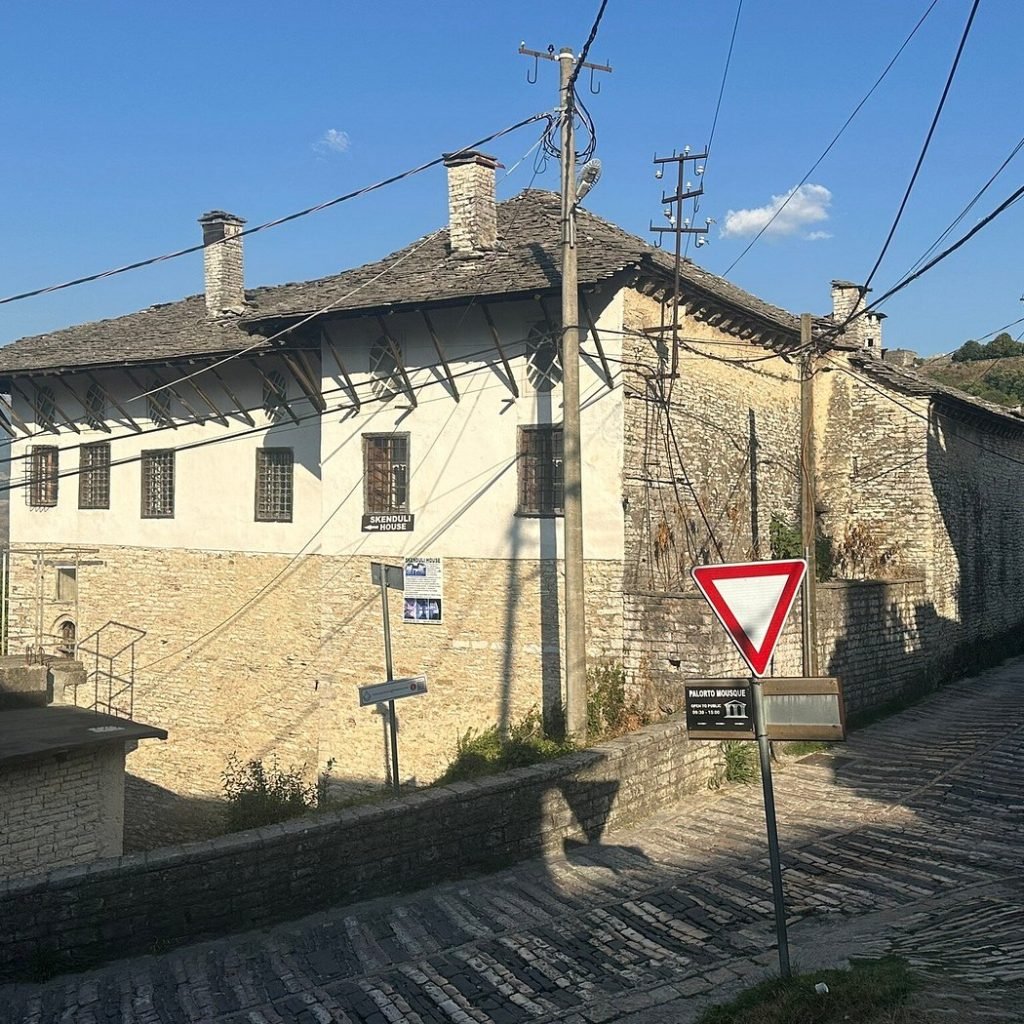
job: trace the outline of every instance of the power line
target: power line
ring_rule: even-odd
[[[726,277],[745,256],[790,202],[797,192],[808,180],[832,149],[857,115],[882,82],[935,7],[939,0],[932,0],[910,33],[906,38],[875,82],[857,105],[828,145],[793,190],[741,253],[733,261],[721,276]]]
[[[744,0],[739,0],[738,4],[724,67],[711,128],[705,151],[707,155],[704,162],[705,172],[709,161],[730,68],[733,51]],[[700,209],[700,194],[694,200],[693,218],[695,224]],[[687,256],[690,245],[691,236],[687,234],[683,256]]]
[[[568,86],[569,90],[574,90],[576,82],[589,53],[591,46],[595,40],[609,0],[602,0],[589,34],[570,76]]]
[[[999,167],[957,216],[909,269],[907,273],[913,272],[942,242],[979,201],[982,196],[1017,154],[1024,146],[1024,137],[1022,137],[1011,152],[1004,160]]]
[[[911,194],[932,139],[949,92],[977,10],[981,0],[973,0],[972,7],[937,107],[909,183],[880,253],[863,286],[867,290],[888,249]]]
[[[46,294],[107,278],[200,251],[215,245],[224,244],[225,238],[207,243],[203,243],[60,283],[0,298],[0,305]],[[445,157],[441,156],[423,164],[356,190],[261,224],[243,230],[230,237],[235,239],[266,230],[324,210],[352,199],[356,198],[420,173],[443,162]],[[550,119],[551,115],[547,113],[539,113],[463,147],[456,152],[471,150],[502,137],[539,120]]]

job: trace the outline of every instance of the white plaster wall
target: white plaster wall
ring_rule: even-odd
[[[431,312],[431,319],[447,355],[461,398],[455,401],[439,370],[424,369],[438,358],[419,314],[397,314],[387,319],[388,332],[400,343],[413,386],[420,386],[416,409],[402,393],[387,402],[366,400],[358,412],[351,409],[324,417],[322,436],[324,554],[387,556],[412,555],[506,559],[562,556],[562,518],[541,519],[516,516],[518,493],[516,462],[518,425],[562,421],[562,387],[537,395],[526,378],[525,340],[532,324],[547,329],[537,302],[507,302],[488,305],[521,392],[517,400],[503,380],[504,369],[479,306]],[[622,296],[618,293],[590,299],[602,338],[615,379],[611,389],[603,377],[592,337],[584,339],[583,350],[596,355],[581,359],[581,415],[585,558],[621,560],[623,553],[622,469],[623,457],[623,411],[621,377]],[[363,494],[362,433],[409,432],[411,468],[409,510],[415,514],[414,533],[362,533]],[[330,333],[360,396],[370,394],[369,347],[381,333],[375,318],[337,323]],[[324,392],[342,396],[342,382],[330,353],[323,353]],[[548,301],[549,312],[557,314],[557,301]]]
[[[211,420],[201,424],[174,400],[171,409],[178,419],[177,429],[155,427],[148,418],[146,400],[134,399],[140,389],[119,371],[98,372],[95,377],[116,397],[144,431],[136,434],[112,405],[108,410],[110,434],[85,426],[81,405],[53,378],[38,379],[53,389],[57,402],[83,432],[78,436],[58,420],[59,434],[48,433],[12,444],[11,540],[13,544],[114,545],[211,550],[239,550],[266,553],[295,553],[314,535],[320,521],[319,422],[286,371],[289,401],[302,421],[298,427],[285,414],[272,424],[262,410],[262,380],[251,366],[238,362],[225,365],[219,371],[256,422],[255,432],[240,416],[228,414],[233,405],[209,373],[195,380],[228,417],[228,427]],[[293,447],[295,456],[293,519],[291,523],[254,522],[256,448]],[[140,452],[160,448],[176,448],[174,519],[142,519]],[[111,441],[110,509],[78,509],[78,445],[96,441]],[[60,480],[57,507],[30,508],[24,478],[32,445],[58,445]],[[32,427],[35,416],[22,397],[14,395],[16,413]],[[70,389],[83,398],[90,384],[87,377],[68,377]],[[198,411],[206,411],[200,399],[183,385],[186,400]],[[141,384],[150,385],[150,373],[143,369],[132,371]],[[161,368],[160,378],[167,383],[177,375],[171,368]],[[260,365],[283,370],[274,358],[268,356]],[[188,450],[196,442],[215,442]],[[30,398],[33,387],[21,386]]]

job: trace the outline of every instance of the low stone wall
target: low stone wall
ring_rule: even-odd
[[[61,971],[271,924],[342,903],[423,886],[560,848],[566,840],[596,841],[605,831],[651,814],[683,793],[705,787],[721,752],[718,743],[689,743],[682,721],[670,720],[562,759],[484,779],[414,792],[393,803],[349,809],[202,842],[60,870],[41,877],[0,884],[0,979],[24,978],[39,970]]]

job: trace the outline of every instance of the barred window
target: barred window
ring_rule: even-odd
[[[87,390],[85,400],[85,419],[89,426],[95,429],[102,429],[106,416],[107,397],[102,387],[97,383],[92,383]]]
[[[152,423],[159,427],[170,427],[173,423],[171,412],[171,394],[167,388],[160,386],[159,382],[154,382],[153,387],[158,389],[147,396],[147,410],[148,416]]]
[[[108,509],[110,505],[110,442],[98,442],[80,446],[79,497],[79,509]]]
[[[527,341],[527,379],[536,392],[550,392],[562,379],[562,371],[558,340],[535,325],[530,331]]]
[[[401,392],[402,384],[398,361],[395,350],[386,337],[381,336],[371,345],[369,355],[369,370],[372,378],[371,391],[375,397],[385,401]]]
[[[518,487],[519,493],[518,514],[526,516],[561,516],[564,510],[563,485],[563,430],[561,426],[544,425],[540,426],[523,426],[519,427],[518,452]]]
[[[59,449],[55,446],[46,446],[34,445],[31,449],[29,472],[30,476],[28,492],[30,505],[36,507],[52,507],[57,505],[59,474]]]
[[[34,400],[34,411],[37,425],[44,430],[55,431],[56,427],[55,415],[56,411],[55,397],[52,388],[45,386],[40,386],[35,389]]]
[[[292,448],[261,448],[256,451],[255,519],[259,522],[291,522],[293,515],[293,480],[294,456]]]
[[[266,374],[263,384],[263,409],[268,418],[275,421],[282,417],[285,411],[287,395],[287,386],[283,374],[275,370],[270,370]]]
[[[141,517],[146,518],[174,518],[174,449],[144,450],[141,454],[142,486]]]
[[[409,456],[409,433],[393,434],[363,434],[364,458],[364,510],[367,514],[408,512]]]

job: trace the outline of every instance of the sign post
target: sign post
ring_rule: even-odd
[[[754,730],[758,745],[775,913],[775,922],[781,978],[791,978],[785,905],[773,788],[770,749],[761,677],[766,674],[775,648],[807,568],[807,562],[801,559],[701,566],[693,568],[691,575],[697,587],[709,603],[751,670],[750,684],[753,696]]]
[[[766,730],[764,703],[761,679],[752,678],[755,730],[758,744],[770,864],[774,902],[775,922],[781,978],[787,979],[791,977],[785,905],[772,776],[770,745]]]
[[[388,588],[402,589],[404,585],[402,568],[379,563],[371,563],[371,582],[379,584],[381,593],[386,676],[388,681],[393,680],[393,670],[388,593]],[[397,721],[394,699],[389,699],[388,707],[392,785],[395,792],[399,793],[399,773],[397,739]]]

